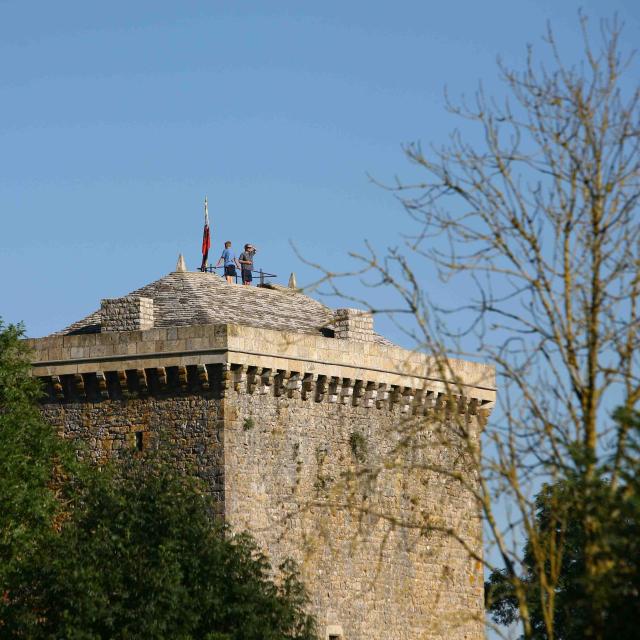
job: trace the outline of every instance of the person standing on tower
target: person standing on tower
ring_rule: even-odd
[[[226,241],[224,247],[222,254],[215,267],[219,267],[222,262],[224,262],[224,273],[227,283],[233,284],[233,279],[236,275],[236,265],[239,269],[240,266],[236,257],[231,250],[232,241]]]
[[[254,256],[257,250],[252,244],[245,244],[243,253],[241,253],[238,260],[241,266],[242,281],[243,285],[251,285]]]

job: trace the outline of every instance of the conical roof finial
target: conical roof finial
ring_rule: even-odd
[[[291,289],[298,289],[297,284],[296,277],[294,272],[292,272],[289,279],[288,286]]]
[[[179,254],[179,255],[176,267],[176,272],[186,272],[187,270],[184,258],[182,254]]]

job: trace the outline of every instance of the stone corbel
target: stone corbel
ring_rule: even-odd
[[[364,395],[364,399],[363,406],[367,408],[372,408],[376,400],[378,393],[377,385],[373,382],[367,382],[366,389]]]
[[[126,371],[122,370],[118,370],[116,373],[121,393],[124,398],[129,398],[130,396],[127,377],[126,375]]]
[[[279,398],[283,393],[285,389],[285,380],[286,372],[283,370],[278,370],[274,377],[274,395]]]
[[[462,415],[466,415],[468,411],[468,407],[470,399],[467,395],[461,394],[463,395],[456,396],[457,400],[457,410],[458,414]]]
[[[318,377],[317,374],[306,373],[302,381],[301,394],[302,400],[306,400],[313,395],[314,389],[316,385],[316,381]]]
[[[139,369],[135,371],[138,384],[138,389],[140,394],[144,395],[148,394],[149,390],[147,377],[145,369]]]
[[[300,396],[300,392],[302,387],[302,382],[300,374],[297,372],[289,372],[286,384],[287,393],[289,398],[296,398]]]
[[[81,374],[74,374],[72,378],[72,382],[74,391],[80,400],[86,399],[86,393],[85,382]]]
[[[360,406],[365,392],[364,384],[362,380],[355,380],[353,391],[353,402],[354,406]]]
[[[415,395],[414,390],[410,387],[404,387],[400,399],[401,409],[401,413],[406,414],[410,412]]]
[[[397,385],[391,385],[389,396],[391,407],[395,404],[399,404],[401,401],[401,388]]]
[[[323,375],[319,375],[316,384],[316,389],[315,400],[318,402],[323,402],[324,398],[327,393],[329,385],[328,383],[327,376]]]
[[[253,366],[249,366],[247,369],[247,393],[253,394],[258,386],[260,378],[257,367]]]
[[[425,406],[425,401],[426,391],[423,389],[417,389],[415,393],[413,412],[414,415],[420,415],[424,414]]]
[[[442,395],[442,401],[441,406],[445,411],[446,416],[452,416],[458,414],[460,410],[461,402],[461,398],[458,394],[447,393]]]
[[[329,384],[328,397],[328,403],[336,403],[338,396],[340,392],[340,379],[336,377],[332,377]]]
[[[156,371],[157,373],[158,384],[161,391],[165,391],[167,387],[167,372],[165,367],[157,367]]]
[[[425,410],[428,411],[434,409],[436,404],[437,396],[437,392],[430,390],[425,390],[424,397],[424,402]]]
[[[233,382],[234,390],[237,392],[241,391],[242,386],[246,384],[247,378],[247,366],[243,365],[237,365],[232,368],[233,374]]]
[[[342,404],[348,404],[351,400],[353,396],[354,386],[354,380],[349,378],[344,378],[342,384],[340,395],[340,399]]]
[[[109,398],[108,384],[104,371],[99,371],[95,374],[96,376],[98,393],[101,399],[106,400]]]
[[[208,371],[205,364],[198,364],[196,369],[197,373],[198,380],[202,389],[207,390],[210,388]]]
[[[263,368],[260,374],[260,380],[259,393],[263,395],[268,394],[270,389],[274,384],[274,377],[272,369],[268,368]]]
[[[51,381],[53,394],[57,400],[62,401],[64,400],[64,388],[60,376],[56,375],[51,375]]]
[[[231,365],[228,363],[224,363],[221,365],[220,386],[220,395],[223,399],[225,397],[232,384],[232,376]]]
[[[186,390],[188,387],[188,374],[187,367],[183,365],[179,365],[177,368],[177,379],[179,386],[182,390]]]
[[[377,399],[376,404],[378,409],[381,409],[389,399],[390,393],[387,383],[380,383],[377,390]]]

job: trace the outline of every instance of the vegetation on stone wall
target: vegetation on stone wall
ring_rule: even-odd
[[[41,392],[39,383],[29,376],[29,364],[25,347],[18,339],[24,334],[21,326],[4,327],[0,319],[0,611],[7,601],[1,597],[11,584],[19,584],[21,580],[20,572],[24,563],[39,556],[42,548],[68,516],[68,505],[73,493],[73,487],[68,477],[78,478],[78,469],[72,452],[57,437],[52,428],[41,419],[37,404]],[[5,618],[0,613],[0,622]]]
[[[181,476],[153,450],[144,456],[131,453],[116,470],[104,465],[99,472],[76,461],[70,449],[39,416],[37,401],[40,390],[30,375],[27,355],[21,342],[22,328],[0,326],[0,634],[3,638],[130,639],[310,640],[316,637],[314,619],[305,612],[309,600],[294,565],[287,560],[274,574],[269,562],[248,535],[233,535],[215,522],[213,505],[196,480]]]
[[[365,437],[360,431],[353,431],[350,435],[349,440],[350,448],[353,456],[358,462],[362,463],[366,461],[367,457],[367,442]]]

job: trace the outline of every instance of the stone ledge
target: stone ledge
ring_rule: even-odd
[[[418,389],[428,384],[443,384],[468,389],[467,395],[491,402],[495,400],[495,368],[480,363],[451,359],[444,363],[426,355],[397,347],[288,332],[283,332],[237,325],[197,325],[190,327],[154,328],[150,330],[32,339],[25,342],[34,349],[33,374],[37,376],[92,373],[96,371],[137,369],[159,366],[182,366],[223,362],[289,371],[304,371],[323,375],[366,380]]]

